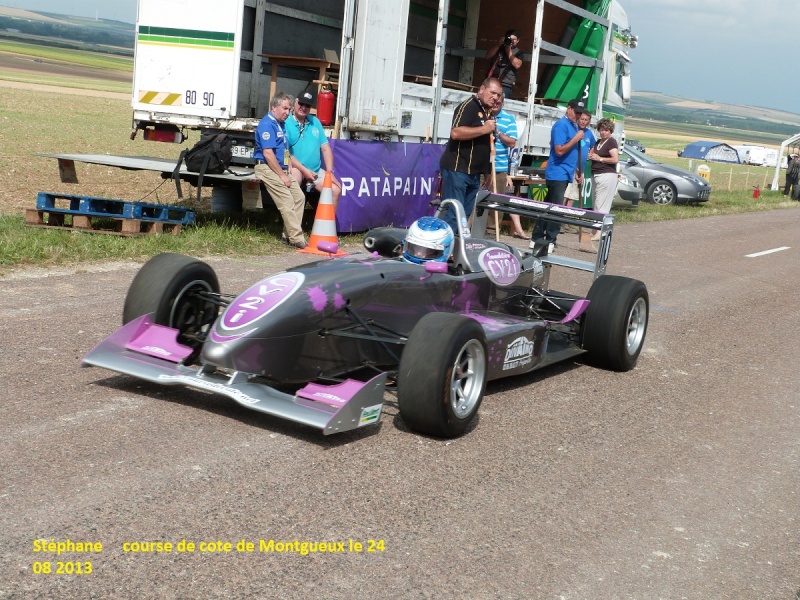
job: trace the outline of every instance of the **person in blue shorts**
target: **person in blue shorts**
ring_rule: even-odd
[[[291,156],[291,173],[300,186],[305,182],[312,185],[317,191],[321,192],[326,172],[331,172],[333,204],[337,207],[341,192],[341,184],[333,174],[334,168],[334,157],[324,130],[319,120],[309,113],[316,103],[315,93],[306,89],[294,102],[294,113],[286,120],[286,133],[288,146]]]

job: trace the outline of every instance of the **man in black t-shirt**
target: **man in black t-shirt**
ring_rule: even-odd
[[[480,87],[476,95],[458,105],[454,111],[450,137],[440,161],[440,166],[443,183],[442,199],[458,199],[463,205],[467,219],[471,215],[479,188],[481,174],[491,173],[491,139],[496,127],[492,114],[492,110],[502,97],[501,83],[495,78],[487,78]],[[444,218],[456,233],[458,228],[452,211],[448,210]]]

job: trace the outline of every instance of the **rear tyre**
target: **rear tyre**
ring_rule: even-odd
[[[190,257],[178,254],[166,253],[157,255],[145,263],[134,278],[126,296],[123,311],[123,325],[145,314],[151,314],[154,323],[176,329],[180,332],[178,341],[197,350],[202,344],[211,325],[218,315],[219,305],[210,299],[210,294],[218,294],[220,290],[216,274],[208,264]]]
[[[398,372],[398,399],[400,415],[412,431],[447,438],[463,435],[477,414],[485,391],[487,379],[487,347],[483,329],[475,320],[451,313],[431,313],[422,318],[412,332],[404,349]]]
[[[595,280],[586,298],[591,302],[585,314],[581,331],[582,347],[587,351],[590,362],[602,367],[618,371],[627,371],[634,368],[644,343],[648,321],[649,309],[649,297],[645,284],[640,281],[624,277],[604,275]]]

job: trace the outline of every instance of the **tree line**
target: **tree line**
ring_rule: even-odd
[[[75,43],[86,46],[110,46],[133,50],[134,44],[134,30],[132,25],[128,26],[121,24],[108,24],[102,21],[88,26],[64,23],[56,23],[0,16],[0,31],[13,34],[17,33],[40,38],[50,38],[54,41],[50,45],[59,46],[59,41],[74,43],[68,47],[74,47]],[[130,55],[130,52],[118,52],[122,54]],[[36,43],[42,43],[38,39]]]

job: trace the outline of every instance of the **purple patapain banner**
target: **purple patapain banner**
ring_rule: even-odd
[[[343,233],[365,231],[373,227],[388,226],[406,227],[421,216],[433,214],[429,203],[436,195],[438,184],[439,161],[444,149],[443,145],[424,143],[388,142],[341,140],[330,140],[335,159],[335,174],[342,184],[343,192],[337,208],[336,221],[338,231]]]

